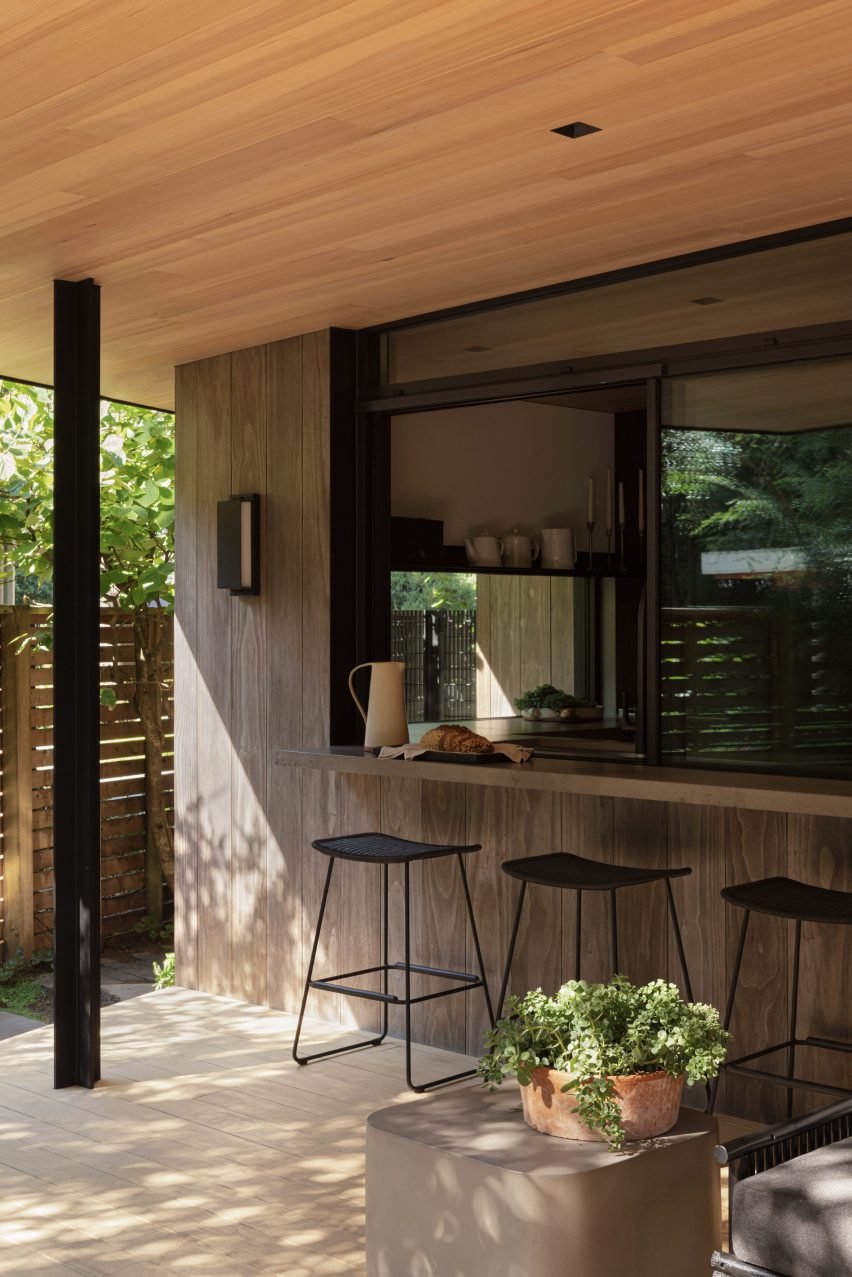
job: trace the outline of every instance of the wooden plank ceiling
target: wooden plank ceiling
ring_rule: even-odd
[[[164,406],[173,403],[173,364],[329,325],[359,326],[850,214],[852,208],[852,7],[847,0],[802,5],[801,0],[600,0],[254,0],[44,0],[4,0],[0,144],[0,372],[43,381],[51,380],[51,279],[93,276],[104,286],[103,390],[113,396]],[[573,142],[549,130],[579,118],[603,130]]]

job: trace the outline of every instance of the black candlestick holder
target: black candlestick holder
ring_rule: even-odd
[[[591,573],[593,562],[593,552],[592,548],[593,544],[593,533],[595,525],[594,521],[587,521],[586,526],[588,534],[587,569]]]
[[[626,572],[625,555],[625,524],[621,521],[618,526],[619,536],[619,572]]]

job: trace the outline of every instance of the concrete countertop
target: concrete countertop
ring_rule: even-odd
[[[380,759],[360,747],[324,747],[316,748],[279,748],[276,753],[277,765],[374,776],[533,789],[621,798],[630,798],[819,816],[852,817],[852,781],[659,767],[599,761],[535,759],[523,764],[501,763],[477,764],[423,762],[418,760]]]

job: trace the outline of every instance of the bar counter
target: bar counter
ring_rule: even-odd
[[[614,864],[690,866],[693,872],[673,883],[695,998],[723,1009],[741,916],[719,896],[724,885],[778,875],[852,891],[852,783],[841,781],[651,767],[635,764],[538,759],[522,764],[450,764],[377,758],[359,748],[279,748],[273,778],[278,806],[292,815],[287,871],[300,905],[296,926],[286,900],[280,902],[279,953],[290,960],[295,992],[310,947],[326,862],[310,845],[313,839],[366,830],[453,844],[482,844],[466,862],[490,988],[497,994],[508,944],[518,885],[499,870],[503,860],[563,850]],[[737,1055],[786,1037],[792,936],[784,919],[753,915],[732,1027]],[[335,873],[320,953],[319,975],[355,969],[378,961],[381,939],[380,874],[374,866],[345,864]],[[475,969],[455,861],[451,858],[412,866],[413,960],[451,969]],[[798,1036],[852,1037],[848,990],[852,959],[851,928],[804,926]],[[575,897],[572,893],[533,886],[529,891],[512,976],[511,989],[553,988],[575,975]],[[618,894],[620,969],[634,981],[680,977],[662,882],[623,890]],[[414,1019],[418,1041],[478,1054],[487,1025],[481,994],[475,992],[422,1005]],[[596,981],[611,976],[607,893],[585,892],[582,915],[582,977]],[[760,1081],[731,1077],[720,1090],[721,1110],[758,1120],[773,1120],[785,1114],[785,1092]],[[379,1024],[374,1004],[314,993],[308,1013],[372,1029]],[[820,1056],[802,1049],[799,1075],[852,1087],[852,1056]],[[401,958],[401,873],[392,878],[390,959]],[[818,1096],[795,1101],[812,1108]]]
[[[359,747],[328,747],[320,749],[278,749],[275,761],[281,766],[314,768],[352,774],[477,785],[668,802],[852,819],[852,781],[815,779],[761,774],[645,766],[641,764],[533,758],[525,763],[458,764],[396,759],[381,759]]]

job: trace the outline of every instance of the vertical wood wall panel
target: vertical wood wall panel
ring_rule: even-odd
[[[519,654],[519,690],[513,697],[525,690],[551,680],[552,671],[550,657],[550,578],[519,577],[519,607],[518,622],[520,631]]]
[[[561,795],[562,850],[579,856],[611,863],[613,859],[613,799],[582,795]],[[581,954],[580,977],[591,982],[607,980],[612,973],[611,954],[609,936],[609,898],[606,892],[588,891],[583,893],[581,907]],[[563,904],[562,980],[574,979],[576,975],[576,895],[572,892],[565,892]]]
[[[635,983],[643,983],[665,975],[668,969],[668,947],[670,932],[664,883],[658,882],[617,891],[619,958],[619,970]],[[615,801],[613,813],[613,861],[619,864],[650,868],[667,867],[667,842],[666,811],[664,805],[651,801],[620,799]]]
[[[553,577],[550,582],[550,595],[551,601],[550,624],[551,681],[557,687],[573,693],[579,691],[575,687],[574,593],[577,583],[574,579]]]
[[[198,770],[197,872],[199,919],[198,954],[200,988],[216,993],[233,993],[230,942],[232,822],[231,795],[231,600],[227,592],[217,590],[216,502],[231,492],[231,356],[205,360],[200,370],[197,405],[198,448],[197,575],[197,630],[195,648],[197,688]]]
[[[303,568],[303,532],[302,445],[303,431],[302,372],[302,338],[296,337],[266,347],[267,403],[266,457],[267,481],[263,501],[266,511],[266,557],[262,567],[261,603],[266,619],[266,673],[264,685],[267,697],[266,752],[268,835],[266,897],[267,919],[266,978],[270,1005],[287,1010],[299,1006],[312,921],[305,916],[302,898],[302,861],[304,844],[301,831],[302,791],[301,772],[275,766],[275,751],[286,741],[303,741],[302,666],[303,633],[301,607]]]
[[[736,1057],[786,1038],[788,1003],[788,922],[752,912],[731,1027],[734,1038],[729,1052]],[[787,873],[786,818],[783,814],[730,810],[725,812],[727,853],[726,881],[733,884]],[[780,1120],[787,1113],[784,1089],[774,1085],[731,1075],[726,1080],[727,1105],[732,1112],[746,1111],[756,1119],[768,1122]],[[726,967],[732,972],[743,911],[726,905]],[[782,1073],[786,1063],[781,1056],[768,1056],[757,1066]]]
[[[176,466],[175,551],[176,573],[174,645],[175,673],[174,703],[175,712],[175,944],[177,981],[190,989],[199,987],[198,948],[198,820],[197,649],[198,510],[198,416],[204,374],[200,365],[189,365],[176,377]]]
[[[318,333],[187,365],[177,370],[177,700],[181,726],[177,760],[178,780],[177,952],[183,980],[206,990],[291,1007],[297,1000],[314,921],[303,895],[302,782],[275,769],[274,751],[283,744],[323,744],[327,738],[329,657],[329,333]],[[232,596],[216,588],[216,503],[236,490],[261,492],[261,592],[258,597]]]
[[[329,731],[330,591],[329,525],[330,519],[330,438],[329,333],[320,331],[303,337],[302,400],[303,412],[302,463],[303,570],[302,585],[302,618],[303,634],[301,664],[303,683],[303,723],[302,744],[309,746],[328,744]]]
[[[695,999],[724,1007],[728,978],[725,948],[725,906],[720,894],[725,882],[725,809],[683,804],[667,805],[668,841],[668,862],[670,868],[690,867],[693,871],[688,877],[671,880]],[[683,989],[680,963],[673,938],[669,944],[668,977]]]
[[[232,678],[231,754],[232,828],[231,903],[232,991],[245,1002],[266,1003],[266,962],[258,959],[266,950],[267,779],[266,756],[268,694],[267,689],[266,609],[261,581],[261,595],[230,596],[233,653]],[[235,352],[231,357],[231,485],[234,493],[267,492],[267,414],[266,349],[262,347]],[[260,570],[268,572],[268,501],[261,500]]]
[[[465,970],[467,918],[456,857],[449,857],[412,865],[410,872],[411,915],[411,961],[455,970]],[[459,785],[382,778],[382,798],[381,831],[400,837],[460,845],[465,843],[465,788]],[[413,1023],[418,1039],[452,1049],[464,1050],[467,1000],[481,995],[474,993],[426,1003],[413,1011]],[[402,867],[391,868],[390,961],[403,960],[404,948]],[[415,994],[432,992],[446,986],[446,982],[415,975],[411,981]],[[390,1031],[398,1035],[405,1031],[402,1010],[392,1010]],[[402,974],[392,977],[391,990],[401,995],[403,988]],[[471,856],[465,863],[469,871]]]
[[[491,666],[491,582],[494,578],[484,575],[478,575],[476,582],[476,694],[477,718],[488,718],[492,716],[493,673]]]
[[[514,714],[514,700],[524,691],[547,681],[571,693],[574,689],[574,580],[570,578],[509,576],[478,574],[477,579],[477,716],[482,717],[500,717]]]
[[[852,1042],[852,928],[845,926],[824,926],[804,923],[802,929],[797,1037],[818,1036]],[[837,818],[789,815],[787,819],[788,870],[791,877],[831,889],[852,892],[852,822]],[[796,1058],[796,1073],[802,1077],[817,1077],[831,1084],[852,1089],[852,1054],[799,1048]],[[801,1092],[796,1095],[794,1112],[804,1112],[827,1103],[826,1097]],[[790,923],[790,962],[792,982],[792,927]]]
[[[561,838],[559,796],[546,792],[471,786],[467,793],[466,842],[480,842],[483,849],[469,860],[471,891],[485,963],[487,980],[495,1001],[495,1011],[520,884],[501,871],[501,862],[559,850]],[[553,992],[561,982],[561,892],[533,886],[527,892],[508,992],[522,992],[539,986]],[[488,1022],[483,1003],[474,993],[468,997],[467,1050],[479,1054]],[[475,970],[475,956],[471,940],[467,942],[466,970]]]
[[[302,875],[302,892],[310,939],[318,912],[329,859],[309,846],[314,839],[379,829],[381,817],[381,793],[377,778],[306,770],[303,780],[302,844],[305,858]],[[332,976],[380,962],[381,945],[380,868],[371,864],[336,862],[317,959],[315,978]],[[382,1010],[375,1002],[333,994],[312,992],[308,1013],[340,1023],[372,1030],[378,1029]],[[371,987],[368,981],[377,977],[363,977],[365,987]]]

